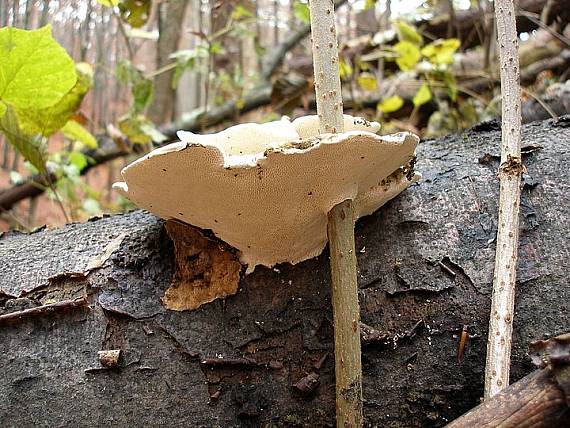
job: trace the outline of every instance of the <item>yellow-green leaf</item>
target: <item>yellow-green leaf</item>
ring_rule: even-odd
[[[294,15],[301,21],[306,24],[309,24],[310,20],[310,10],[308,4],[297,0],[294,4]]]
[[[423,39],[421,35],[417,32],[416,28],[400,20],[397,20],[393,23],[397,34],[400,41],[406,41],[418,46],[421,46],[423,43]]]
[[[139,28],[143,26],[147,22],[150,15],[151,1],[149,0],[122,0],[119,4],[119,9],[121,14],[121,18],[126,22],[133,28]]]
[[[0,118],[6,113],[7,109],[7,108],[6,104],[1,101],[0,102]]]
[[[457,50],[461,44],[460,40],[453,38],[452,39],[438,40],[424,47],[421,52],[431,63],[441,65],[447,65],[453,63],[453,55]]]
[[[377,81],[375,76],[371,73],[361,73],[358,78],[357,82],[362,89],[366,91],[375,91],[377,88]]]
[[[23,133],[19,126],[17,117],[10,106],[0,119],[0,130],[5,136],[7,141],[32,165],[41,173],[46,173],[47,146],[41,138],[31,136]]]
[[[412,43],[407,41],[401,41],[395,45],[394,44],[393,50],[400,55],[396,60],[398,67],[403,71],[409,71],[414,70],[421,56],[420,51],[418,47]]]
[[[344,59],[340,59],[339,64],[339,70],[340,78],[344,80],[351,77],[353,73],[353,69],[351,65],[343,60]]]
[[[108,7],[112,7],[117,6],[120,2],[120,0],[97,0],[97,2],[104,6]]]
[[[96,149],[98,145],[97,141],[93,135],[79,123],[73,120],[69,120],[61,129],[65,137],[73,141],[77,141],[81,143],[85,146],[91,149]]]
[[[383,100],[377,105],[377,109],[384,113],[389,113],[394,112],[400,109],[404,105],[404,100],[399,96],[392,96]]]
[[[119,128],[123,134],[125,134],[133,144],[145,144],[153,142],[151,141],[160,142],[164,141],[168,138],[162,134],[152,123],[146,116],[142,115],[131,116],[127,115],[119,120]]]
[[[23,30],[10,27],[0,28],[0,100],[15,107],[43,109],[54,105],[76,84],[77,78],[74,62],[60,45],[52,38],[50,25],[36,30]]]
[[[77,63],[76,68],[78,78],[75,86],[54,105],[48,108],[40,109],[33,107],[25,109],[23,108],[15,108],[16,113],[21,127],[24,132],[31,134],[39,134],[48,137],[63,127],[69,119],[79,108],[85,95],[93,85],[93,71],[90,65],[86,63]]]
[[[423,83],[415,95],[413,99],[413,102],[414,106],[418,107],[425,104],[431,100],[432,99],[432,95],[430,90],[427,84]]]

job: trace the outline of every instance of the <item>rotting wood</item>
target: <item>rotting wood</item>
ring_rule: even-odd
[[[446,428],[466,428],[470,427],[487,428],[497,427],[510,428],[561,427],[570,419],[570,333],[547,340],[534,342],[531,347],[537,355],[533,357],[533,362],[543,369],[537,370],[494,396],[492,400],[487,400],[483,403],[449,424]]]
[[[235,255],[228,249],[221,248],[222,244],[209,239],[202,234],[198,229],[175,220],[167,220],[166,229],[174,244],[175,254],[175,271],[172,284],[166,291],[163,300],[164,305],[169,309],[178,311],[195,309],[218,298],[223,298],[237,293],[239,284],[242,266]]]
[[[345,200],[333,207],[328,214],[328,237],[329,241],[334,325],[336,401],[337,427],[359,427],[363,425],[362,380],[360,330],[360,312],[358,294],[354,231],[355,218],[352,200]],[[330,0],[313,0],[309,3],[311,18],[311,33],[317,112],[320,121],[319,130],[320,134],[344,132],[343,106],[339,66],[338,44],[336,31],[334,3]]]
[[[509,382],[510,362],[514,308],[519,229],[520,183],[523,170],[521,155],[521,96],[518,48],[518,37],[516,27],[514,4],[511,0],[498,0],[495,5],[495,13],[499,48],[502,102],[502,139],[501,162],[499,170],[500,188],[497,241],[489,331],[487,346],[487,357],[485,375],[485,399],[490,398],[508,386]]]

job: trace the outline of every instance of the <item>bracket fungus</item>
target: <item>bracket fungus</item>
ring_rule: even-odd
[[[156,149],[122,169],[123,182],[115,183],[114,188],[139,206],[165,219],[176,219],[200,228],[211,230],[218,238],[240,251],[240,261],[252,272],[256,265],[272,266],[282,262],[296,263],[320,255],[327,242],[327,213],[337,204],[348,199],[354,200],[356,218],[370,214],[420,178],[411,166],[418,138],[409,132],[378,137],[379,124],[345,114],[345,133],[319,135],[319,120],[317,116],[305,116],[291,122],[288,118],[263,124],[248,123],[234,126],[215,134],[199,135],[182,131],[177,134],[181,141]]]

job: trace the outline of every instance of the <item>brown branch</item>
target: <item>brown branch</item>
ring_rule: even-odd
[[[0,315],[0,325],[7,323],[20,321],[23,319],[33,317],[50,315],[54,313],[87,306],[87,299],[83,297],[72,300],[64,300],[56,303],[44,305],[11,313]]]

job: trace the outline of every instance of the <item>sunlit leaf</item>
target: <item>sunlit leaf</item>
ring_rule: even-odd
[[[396,60],[398,67],[403,71],[410,71],[414,69],[418,62],[421,56],[420,51],[418,47],[412,43],[407,41],[401,41],[395,45],[394,44],[393,50],[400,55]]]
[[[136,116],[126,116],[120,119],[119,124],[119,128],[123,134],[125,134],[133,144],[147,144],[153,142],[161,142],[166,140],[166,136],[165,136],[157,130],[150,120],[143,115],[138,115]]]
[[[310,24],[310,10],[308,4],[297,0],[294,4],[294,13],[295,17],[299,19],[301,21],[306,24]]]
[[[96,149],[98,145],[97,141],[93,135],[79,123],[73,120],[69,120],[61,129],[66,138],[73,141],[77,141],[81,143],[85,146],[91,149]]]
[[[131,27],[138,28],[143,26],[148,20],[150,14],[151,0],[122,0],[119,4],[119,8],[121,15],[122,20],[128,23]]]
[[[75,151],[70,153],[69,154],[69,163],[75,167],[78,171],[80,171],[87,166],[88,162],[86,156],[80,152]]]
[[[28,135],[22,132],[19,126],[17,117],[10,106],[0,120],[0,130],[4,135],[9,143],[40,173],[46,173],[47,146],[41,138]]]
[[[432,99],[432,95],[430,90],[427,84],[423,83],[413,98],[413,102],[414,106],[418,107],[425,104],[431,100]]]
[[[423,39],[421,35],[417,32],[416,28],[400,20],[396,20],[393,24],[396,30],[396,32],[400,41],[404,41],[409,42],[417,46],[421,46],[423,43]]]
[[[79,108],[85,95],[93,85],[93,71],[90,65],[86,63],[79,63],[75,66],[78,78],[75,86],[54,105],[44,109],[40,109],[33,107],[25,109],[20,107],[14,109],[17,116],[21,129],[28,134],[39,134],[48,137],[63,127]]]
[[[404,105],[404,100],[399,96],[392,96],[383,100],[377,105],[377,109],[384,113],[389,113],[394,112],[400,109]]]
[[[349,78],[351,77],[353,73],[353,69],[351,65],[347,62],[342,59],[340,59],[339,64],[339,70],[340,78],[344,80]]]
[[[109,7],[117,6],[120,2],[120,0],[97,0],[98,3],[104,6]]]
[[[232,12],[231,16],[233,20],[238,21],[247,18],[252,18],[253,14],[243,6],[241,5],[237,5]]]
[[[374,7],[376,3],[376,0],[366,0],[364,6],[364,11],[368,10]]]
[[[0,102],[0,118],[4,115],[7,110],[7,108],[6,104],[1,101]]]
[[[33,107],[39,109],[47,108],[57,103],[76,84],[77,78],[74,62],[60,45],[52,38],[50,25],[40,29],[31,31],[8,27],[0,29],[0,100],[7,104],[20,108],[28,108]]]
[[[421,50],[421,54],[425,56],[428,60],[434,64],[443,65],[453,64],[453,55],[457,50],[461,44],[460,40],[453,38],[452,39],[438,40],[426,46]]]
[[[377,81],[375,76],[371,73],[361,73],[358,78],[357,82],[362,89],[366,91],[375,91],[377,88]]]

